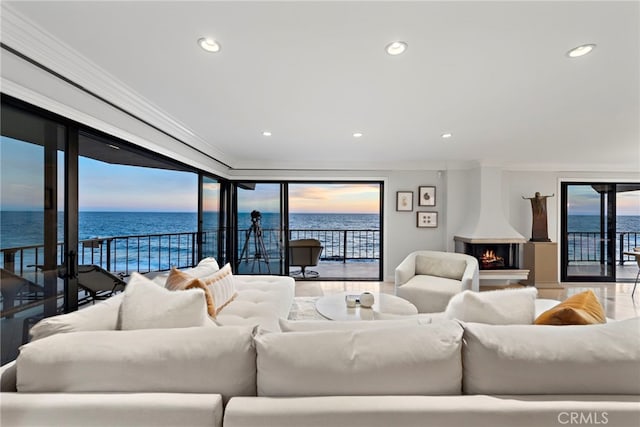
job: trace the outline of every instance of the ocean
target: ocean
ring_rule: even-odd
[[[135,212],[79,212],[79,240],[102,239],[120,236],[141,236],[176,233],[173,237],[118,240],[113,242],[112,270],[136,271],[166,269],[173,265],[189,264],[194,253],[192,233],[197,230],[197,213]],[[344,256],[344,241],[347,240],[347,258],[366,260],[379,259],[380,251],[379,214],[369,214],[293,213],[289,220],[293,238],[319,238],[325,247],[323,257],[330,259],[339,259]],[[25,212],[3,211],[0,218],[0,248],[7,248],[43,244],[43,212]],[[569,255],[572,260],[599,260],[599,217],[594,215],[572,215],[568,217],[569,245]],[[621,237],[624,251],[640,245],[640,216],[618,216],[617,221],[617,236],[616,249],[619,257]],[[261,225],[266,246],[272,257],[282,257],[282,246],[279,235],[279,213],[261,213]],[[106,255],[103,248],[83,249],[81,263],[105,263]],[[246,238],[246,230],[252,225],[250,212],[238,214],[239,233],[237,237],[241,248]],[[205,214],[205,224],[217,224],[217,213]],[[35,263],[36,255],[25,252],[23,264]],[[361,232],[321,232],[317,230],[364,230]],[[62,217],[59,213],[58,236],[63,236]],[[212,248],[218,233],[210,232],[213,239],[206,241]]]
[[[100,247],[79,246],[79,263],[99,264],[107,268],[106,238],[125,236],[143,236],[165,234],[175,234],[172,236],[117,239],[109,242],[111,252],[109,269],[113,271],[153,271],[190,265],[194,255],[193,234],[197,229],[197,213],[140,212],[79,212],[79,241],[93,239],[101,241]],[[349,231],[346,235],[348,257],[357,257],[369,260],[379,258],[379,214],[333,214],[295,213],[289,215],[290,230],[316,230],[312,231],[292,231],[292,238],[314,237],[323,241],[326,257],[330,259],[345,256],[343,247],[345,236],[342,232],[318,232],[318,230],[364,230],[360,232]],[[4,211],[0,213],[0,249],[42,245],[44,232],[42,212]],[[279,232],[280,226],[279,213],[261,213],[261,226],[263,239],[272,259],[282,257],[282,246]],[[216,239],[220,238],[217,228],[218,213],[205,213],[204,223],[207,236],[205,246],[215,248]],[[238,214],[239,233],[238,240],[241,248],[246,239],[246,232],[252,225],[251,214],[247,212]],[[16,262],[25,265],[37,264],[36,260],[41,260],[34,249],[20,253]],[[63,235],[63,215],[60,211],[58,221],[58,241]]]

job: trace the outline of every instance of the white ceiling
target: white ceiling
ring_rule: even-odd
[[[66,46],[107,73],[93,79],[111,79],[192,132],[180,138],[236,169],[386,169],[445,168],[473,161],[516,168],[571,170],[640,170],[640,10],[638,1],[504,2],[147,2],[2,2]],[[213,36],[223,47],[219,54],[205,53],[195,43],[201,36]],[[570,60],[565,55],[570,48],[587,43],[598,44],[592,55]],[[404,56],[390,57],[383,47],[393,40],[404,40],[410,46]],[[170,131],[171,125],[158,114],[153,124]],[[104,92],[98,94],[118,104],[117,93]],[[439,136],[444,132],[454,133],[448,141]],[[262,130],[272,131],[273,137],[262,137]],[[353,132],[363,132],[362,139],[352,138]]]

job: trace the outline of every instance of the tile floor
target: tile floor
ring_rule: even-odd
[[[594,291],[599,298],[609,318],[620,320],[640,316],[640,284],[632,300],[631,294],[634,283],[572,283],[563,285],[558,289],[538,289],[539,298],[563,300],[572,295],[590,289]],[[365,291],[389,293],[394,294],[394,282],[350,281],[297,281],[296,286],[296,296],[320,296],[328,294],[341,292],[358,293]],[[481,288],[481,290],[489,290]]]

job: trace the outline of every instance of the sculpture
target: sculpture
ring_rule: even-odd
[[[532,223],[532,236],[530,241],[535,242],[548,242],[552,241],[548,238],[547,217],[547,198],[555,196],[554,195],[546,196],[541,196],[540,192],[536,192],[534,197],[527,198],[523,196],[523,199],[527,199],[531,202],[533,222]]]

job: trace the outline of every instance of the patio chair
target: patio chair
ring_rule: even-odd
[[[89,302],[101,299],[105,299],[113,295],[117,290],[124,290],[126,283],[121,277],[106,270],[97,265],[78,265],[77,278],[79,287],[89,294],[88,298],[82,302]],[[66,269],[63,267],[58,267],[58,276],[62,278],[66,276]]]
[[[307,267],[316,266],[318,265],[323,248],[320,241],[316,239],[301,239],[297,240],[293,240],[289,242],[289,251],[290,265],[301,267],[301,271],[291,272],[292,275],[300,275],[304,278],[310,277],[315,279],[320,274],[316,271],[306,270]]]

